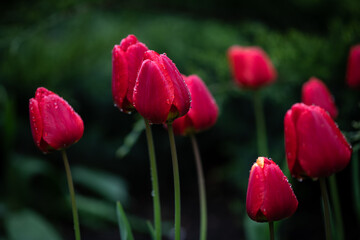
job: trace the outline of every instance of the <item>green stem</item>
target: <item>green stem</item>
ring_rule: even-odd
[[[68,186],[70,194],[72,207],[73,218],[75,234],[75,238],[76,240],[80,240],[81,239],[80,235],[80,231],[78,215],[76,203],[75,194],[72,177],[70,168],[67,156],[65,150],[62,150],[62,155],[65,167],[66,174],[67,178]]]
[[[326,236],[326,240],[331,240],[332,238],[331,234],[330,217],[330,208],[329,204],[328,195],[327,191],[325,178],[319,178],[320,183],[321,193],[323,201],[324,215],[325,228]]]
[[[336,225],[336,229],[337,239],[339,240],[343,240],[344,238],[343,222],[341,213],[341,209],[338,191],[335,174],[333,174],[333,175],[329,177],[330,188],[330,192],[333,205],[335,213]]]
[[[168,131],[171,150],[173,168],[174,182],[174,188],[175,208],[175,240],[180,240],[181,222],[181,216],[180,195],[180,181],[178,163],[176,149],[175,140],[173,131],[172,122],[170,122],[166,125],[168,126]]]
[[[270,240],[274,240],[274,222],[270,221],[272,222],[269,222],[269,226],[270,236]]]
[[[360,145],[359,144],[355,146],[354,146],[353,150],[352,159],[352,175],[353,187],[354,201],[356,213],[358,224],[360,224],[360,188],[359,183],[360,185],[359,172],[359,159],[358,157]]]
[[[157,167],[155,153],[153,140],[152,133],[149,122],[148,120],[144,119],[145,120],[146,132],[147,139],[150,163],[151,174],[153,193],[152,191],[153,201],[154,216],[155,232],[155,238],[156,240],[160,240],[162,231],[161,230],[161,213],[160,200],[160,196],[158,182]]]
[[[198,178],[199,191],[200,209],[200,240],[204,240],[206,239],[207,231],[207,212],[206,193],[205,182],[204,177],[201,158],[197,142],[194,134],[192,133],[190,136],[194,153],[197,170]]]
[[[258,155],[263,156],[267,157],[268,155],[267,142],[266,129],[265,120],[262,103],[261,97],[260,90],[255,90],[253,95],[254,99],[254,107],[256,124],[257,134],[258,150]]]

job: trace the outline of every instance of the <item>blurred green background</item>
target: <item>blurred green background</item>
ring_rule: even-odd
[[[0,158],[0,239],[10,240],[73,239],[71,211],[63,164],[59,152],[44,155],[36,148],[32,139],[28,116],[28,102],[38,86],[43,86],[65,98],[82,117],[85,125],[84,137],[67,151],[75,183],[83,239],[119,239],[114,202],[120,199],[128,214],[137,239],[150,239],[145,220],[152,220],[152,207],[150,173],[146,141],[141,120],[137,114],[126,115],[114,107],[111,94],[111,49],[129,34],[134,34],[151,49],[161,53],[166,52],[183,74],[198,74],[206,83],[219,105],[220,115],[217,124],[211,129],[197,135],[203,160],[207,185],[209,221],[208,239],[259,239],[259,235],[264,235],[258,224],[253,224],[246,215],[245,202],[247,183],[250,167],[257,157],[256,136],[252,98],[252,92],[237,89],[231,79],[226,54],[228,47],[235,44],[261,46],[270,56],[278,72],[278,82],[262,90],[266,120],[270,156],[284,171],[283,116],[294,103],[301,101],[301,85],[312,76],[322,79],[334,95],[339,110],[338,125],[345,132],[353,131],[352,121],[360,121],[359,91],[347,87],[344,81],[349,48],[360,41],[360,0],[280,0],[268,1],[262,0],[246,1],[208,0],[194,1],[136,0],[132,1],[98,0],[37,0],[33,1],[17,0],[3,3],[0,12]],[[295,193],[299,201],[299,207],[295,215],[277,225],[278,239],[324,239],[319,184],[310,180],[300,183],[291,179]],[[192,150],[189,139],[177,136],[182,196],[182,226],[185,239],[197,239],[199,226],[197,181]],[[171,235],[173,216],[173,193],[172,170],[167,133],[162,126],[153,126],[159,174],[161,202],[165,236]],[[358,235],[359,220],[355,215],[350,166],[337,175],[347,240]]]

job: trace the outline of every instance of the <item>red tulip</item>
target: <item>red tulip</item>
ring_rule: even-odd
[[[231,68],[235,81],[240,87],[251,88],[255,89],[271,83],[275,81],[277,74],[275,69],[266,53],[259,47],[251,47],[231,46],[228,51],[228,56]]]
[[[352,150],[351,147],[342,134],[336,124],[327,112],[320,107],[314,105],[310,106],[300,103],[293,105],[291,109],[287,111],[284,121],[285,133],[285,147],[288,166],[293,176],[300,179],[307,176],[313,178],[326,177],[345,168],[350,160]]]
[[[313,105],[313,104],[323,108],[324,109],[329,112],[330,116],[334,119],[337,117],[338,111],[334,101],[334,99],[325,84],[320,80],[314,77],[312,77],[307,82],[303,84],[302,91],[302,102],[307,105]]]
[[[36,144],[41,151],[45,153],[54,150],[59,150],[67,147],[77,142],[83,136],[84,127],[82,119],[65,100],[54,93],[42,87],[41,87],[36,90],[35,97],[30,99],[29,104],[30,122],[33,138]]]
[[[348,59],[347,72],[346,76],[347,84],[351,87],[359,87],[360,85],[360,44],[353,46],[350,50],[349,56]]]
[[[263,157],[259,157],[252,167],[250,173],[247,192],[246,205],[247,213],[252,220],[259,222],[270,222],[279,220],[293,215],[297,208],[298,202],[294,193],[286,177],[281,170],[272,160]]]
[[[187,114],[182,117],[178,118],[174,120],[173,125],[174,133],[177,134],[185,135],[190,132],[197,132],[208,128],[214,125],[217,119],[218,115],[218,108],[216,103],[214,99],[204,83],[197,75],[191,75],[187,77],[183,75],[183,77],[189,89],[191,96],[191,107]]]
[[[113,99],[116,105],[120,110],[128,113],[134,110],[133,103],[133,91],[135,84],[138,72],[142,62],[144,53],[148,48],[142,43],[138,41],[134,35],[130,35],[121,41],[120,45],[115,45],[112,52],[112,63],[113,67],[112,74],[112,89]]]
[[[133,95],[134,106],[139,113],[146,119],[153,123],[159,124],[171,121],[186,114],[190,107],[190,94],[185,82],[175,65],[165,54],[160,54],[150,50],[144,53],[144,60],[140,68]]]

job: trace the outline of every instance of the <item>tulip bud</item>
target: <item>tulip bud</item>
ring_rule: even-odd
[[[140,68],[139,73],[137,78],[133,95],[133,102],[136,109],[144,118],[149,120],[152,123],[159,124],[171,121],[186,114],[190,107],[190,102],[191,100],[189,91],[181,75],[173,62],[164,54],[160,54],[150,50],[144,53],[144,60]]]
[[[302,91],[302,102],[307,105],[316,105],[322,108],[327,111],[334,120],[337,117],[338,111],[333,98],[330,92],[324,83],[320,80],[314,77],[312,77],[307,82],[303,84]]]
[[[184,135],[191,132],[196,132],[204,130],[214,125],[217,119],[218,115],[218,108],[215,100],[202,80],[196,75],[191,75],[187,77],[183,75],[183,78],[189,89],[192,101],[191,102],[191,107],[187,114],[182,117],[175,119],[173,123],[173,129],[175,134],[179,134]]]
[[[346,77],[347,83],[350,87],[359,87],[360,85],[360,44],[352,47],[349,54],[348,61]]]
[[[279,220],[293,215],[297,208],[298,202],[294,193],[286,177],[278,166],[270,159],[263,157],[259,157],[250,170],[246,201],[246,207],[249,217],[253,220],[259,222],[270,222]]]
[[[291,109],[287,111],[284,121],[285,135],[285,147],[288,166],[292,175],[297,178],[301,179],[304,177],[316,178],[329,176],[345,168],[350,160],[352,150],[351,147],[329,114],[322,108],[314,105],[310,106],[300,103],[293,105]]]
[[[138,41],[134,35],[130,35],[121,41],[120,45],[115,45],[112,52],[112,64],[113,68],[112,73],[112,89],[113,99],[117,107],[122,111],[128,113],[132,112],[134,110],[133,103],[133,91],[138,72],[142,62],[144,53],[148,48],[142,43]]]
[[[36,90],[35,97],[30,99],[29,104],[30,122],[33,138],[37,146],[42,152],[46,153],[52,150],[60,150],[69,146],[77,142],[83,136],[84,127],[82,119],[65,100],[54,93],[42,87],[41,87]]]
[[[233,76],[236,83],[241,87],[256,89],[269,84],[275,81],[277,74],[275,69],[266,53],[259,47],[251,47],[231,46],[228,51],[228,57]]]

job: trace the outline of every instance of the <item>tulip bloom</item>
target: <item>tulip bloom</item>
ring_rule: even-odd
[[[228,58],[230,63],[230,67],[234,78],[236,83],[241,87],[256,89],[269,84],[275,81],[277,74],[275,69],[266,53],[259,47],[251,47],[231,46],[228,51]]]
[[[42,152],[46,153],[52,150],[60,150],[69,146],[77,142],[83,136],[84,127],[82,119],[65,100],[54,93],[42,87],[41,87],[36,90],[35,97],[30,99],[29,104],[30,122],[33,138],[37,146]]]
[[[349,54],[348,61],[346,77],[347,83],[350,87],[359,87],[360,85],[360,44],[352,47]]]
[[[218,115],[218,107],[213,97],[202,80],[196,75],[191,75],[187,77],[183,75],[183,77],[189,89],[192,99],[191,103],[191,107],[187,114],[182,117],[175,119],[173,123],[174,133],[177,134],[185,135],[191,132],[197,132],[208,128],[214,125],[217,119]]]
[[[143,117],[152,123],[159,124],[171,121],[186,114],[190,107],[190,102],[191,100],[189,91],[180,73],[173,62],[164,54],[160,54],[150,50],[144,53],[144,61],[143,61],[138,74],[133,95],[133,102],[136,109]]]
[[[352,150],[351,147],[329,114],[322,108],[314,105],[310,106],[300,103],[293,105],[291,109],[287,111],[284,121],[285,135],[285,147],[288,166],[293,176],[300,179],[307,176],[313,178],[326,177],[345,168],[350,160]]]
[[[312,77],[307,82],[303,84],[302,91],[302,102],[307,105],[313,105],[313,104],[323,108],[324,109],[329,112],[330,116],[334,119],[338,116],[338,111],[333,98],[330,92],[324,83],[320,80],[314,77]]]
[[[113,99],[116,105],[120,110],[128,113],[134,111],[133,102],[133,91],[135,84],[138,72],[142,62],[144,54],[148,49],[144,44],[138,41],[134,35],[130,35],[121,41],[120,45],[115,45],[112,52],[112,89]]]
[[[259,157],[252,167],[250,173],[247,192],[246,205],[247,213],[252,220],[259,222],[270,222],[279,220],[293,215],[297,208],[298,202],[294,193],[286,177],[278,166],[270,159],[263,157]]]

